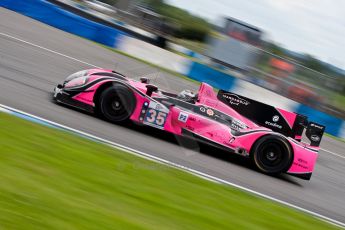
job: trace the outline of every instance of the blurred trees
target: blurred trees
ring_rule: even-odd
[[[204,19],[200,17],[191,14],[187,11],[177,7],[168,4],[163,0],[139,0],[139,4],[151,9],[153,11],[166,17],[168,23],[176,25],[175,30],[174,36],[178,38],[182,38],[192,40],[200,41],[204,41],[207,36],[211,30],[211,25]],[[98,0],[110,5],[115,5],[119,0]],[[135,3],[135,1],[132,2]]]
[[[328,74],[325,72],[329,72],[328,68],[321,63],[320,60],[319,60],[308,54],[306,54],[304,60],[302,61],[303,65],[309,68],[317,71],[323,73]]]
[[[284,50],[282,49],[283,48],[274,43],[270,42],[266,42],[265,45],[265,49],[274,54],[279,56],[283,56],[284,54]]]
[[[209,33],[211,29],[211,25],[204,19],[200,17],[191,14],[187,11],[177,7],[168,4],[163,1],[165,0],[143,0],[142,3],[149,7],[154,11],[166,17],[170,23],[177,24],[175,32],[175,36],[179,38],[183,38],[192,40],[203,41]]]
[[[110,5],[113,6],[117,3],[117,0],[97,0],[99,1]]]

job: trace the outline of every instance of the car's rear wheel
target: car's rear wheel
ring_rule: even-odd
[[[279,174],[287,171],[290,167],[292,163],[293,157],[293,152],[288,142],[284,138],[277,136],[269,135],[261,138],[253,145],[251,152],[251,157],[252,161],[257,168],[264,173],[271,174]]]
[[[98,108],[101,114],[106,119],[110,121],[115,123],[119,123],[127,121],[132,114],[135,108],[136,104],[136,100],[134,95],[132,91],[127,87],[123,85],[119,84],[115,84],[105,89],[104,89],[99,98]]]

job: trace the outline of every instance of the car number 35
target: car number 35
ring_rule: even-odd
[[[146,114],[146,116],[145,121],[149,123],[155,124],[159,126],[163,126],[166,120],[167,114],[167,113],[153,109],[149,109]]]

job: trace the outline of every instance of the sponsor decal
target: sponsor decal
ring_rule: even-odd
[[[320,141],[320,137],[317,135],[311,135],[311,140],[315,142],[319,142]]]
[[[150,101],[148,105],[148,107],[149,108],[156,109],[154,110],[161,111],[167,113],[169,113],[169,109],[167,108],[163,105],[159,103],[152,101]],[[144,105],[147,105],[146,103],[148,102],[145,102]]]
[[[313,127],[317,128],[322,130],[324,128],[321,126],[317,125],[313,123],[311,123],[310,126]]]
[[[212,116],[214,115],[214,111],[211,109],[207,109],[207,112],[206,110],[207,115]]]
[[[280,116],[277,115],[273,116],[272,121],[274,122],[278,122],[279,121],[279,117]]]
[[[186,128],[192,131],[194,131],[194,127],[187,125]]]
[[[299,158],[298,157],[298,162],[302,163],[303,164],[307,164],[308,162],[306,160]]]
[[[166,107],[158,103],[151,101],[149,102],[144,102],[139,119],[141,121],[145,124],[148,125],[161,129],[163,129],[168,115],[169,111]]]
[[[161,105],[157,103],[155,107],[157,107],[154,109],[158,110],[162,109],[162,106]]]
[[[295,162],[292,164],[302,168],[306,170],[308,170],[308,166],[297,162]]]
[[[181,112],[180,111],[178,118],[179,121],[186,123],[188,119],[188,115],[189,116],[187,113]]]
[[[204,107],[200,107],[200,111],[202,112],[206,112],[206,109]]]
[[[270,121],[265,121],[265,123],[266,125],[281,129],[282,129],[282,126],[276,123],[268,122]]]
[[[248,101],[244,99],[239,97],[238,95],[227,93],[226,93],[222,95],[230,104],[235,105],[244,105],[246,106],[250,104],[250,102],[248,102]]]
[[[146,113],[145,117],[144,118],[144,122],[145,124],[153,126],[157,128],[163,128],[167,118],[168,113],[165,113],[165,112],[150,108],[149,108]]]
[[[279,117],[278,115],[274,115],[272,118],[272,121],[274,122],[266,121],[265,120],[265,124],[269,126],[277,128],[282,129],[282,125],[276,124],[278,123],[275,123],[279,121]]]
[[[243,129],[248,127],[242,122],[238,120],[234,119],[231,121],[231,128],[235,129],[235,130],[239,131],[239,129]]]

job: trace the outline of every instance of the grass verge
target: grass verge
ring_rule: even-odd
[[[333,135],[327,133],[323,134],[325,135],[340,142],[341,142],[345,143],[345,139],[340,137],[337,137]]]
[[[203,42],[198,41],[194,41],[185,39],[180,39],[176,38],[172,40],[174,41],[173,42],[180,45],[185,47],[191,50],[199,53],[203,53],[205,51],[207,44]]]
[[[7,229],[197,229],[330,229],[335,227],[305,214],[267,200],[259,198],[234,188],[210,182],[176,169],[165,166],[134,156],[122,151],[68,133],[29,122],[0,112],[0,229]]]

